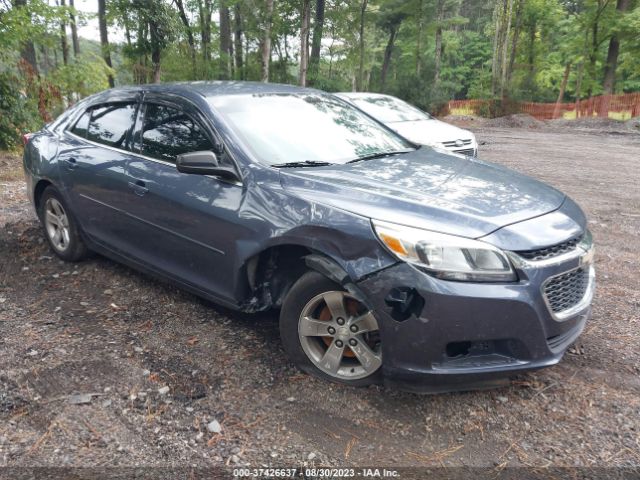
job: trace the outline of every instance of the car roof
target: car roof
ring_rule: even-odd
[[[282,84],[242,81],[194,81],[192,82],[177,82],[154,84],[146,84],[134,86],[127,86],[114,88],[106,91],[113,95],[132,93],[143,91],[147,92],[168,93],[196,94],[205,98],[225,95],[263,93],[300,93],[319,92],[316,90],[295,86]]]

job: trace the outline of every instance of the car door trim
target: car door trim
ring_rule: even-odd
[[[73,137],[78,140],[85,142],[93,146],[104,148],[120,153],[124,153],[130,155],[146,160],[176,168],[175,163],[170,162],[149,157],[142,154],[110,146],[81,137],[69,130],[65,130],[65,134]],[[242,187],[243,183],[240,179],[235,181],[226,179],[212,175],[203,175],[206,177],[231,185]]]
[[[79,194],[81,197],[111,209],[130,218],[171,234],[185,240],[212,251],[221,255],[227,255],[224,251],[206,244],[187,236],[154,223],[132,214],[126,211],[112,206],[84,194]]]

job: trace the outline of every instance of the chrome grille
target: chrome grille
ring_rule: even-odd
[[[578,244],[582,240],[582,236],[577,236],[565,242],[548,247],[535,250],[519,251],[515,252],[522,257],[530,261],[536,261],[548,259],[574,250]]]
[[[458,154],[470,156],[474,156],[474,150],[473,148],[471,149],[466,149],[458,150],[454,150],[454,152]]]
[[[584,297],[587,291],[589,283],[589,273],[588,268],[581,268],[553,277],[544,285],[543,290],[548,304],[553,313],[559,313],[569,309],[578,304]]]
[[[458,142],[458,140],[446,141],[441,143],[447,148],[452,148],[466,146],[471,144],[473,140],[469,139],[462,139],[459,141],[463,144],[459,145],[456,145],[456,142]]]

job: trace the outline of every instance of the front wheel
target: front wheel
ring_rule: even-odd
[[[365,305],[339,285],[316,272],[307,272],[292,287],[284,301],[280,317],[280,333],[285,350],[293,361],[304,371],[322,379],[355,386],[362,386],[376,383],[379,379],[379,371],[382,364],[380,339],[378,323],[373,313]]]

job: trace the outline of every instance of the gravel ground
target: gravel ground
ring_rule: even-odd
[[[356,389],[316,381],[290,366],[277,339],[277,314],[245,315],[235,314],[98,256],[78,264],[63,264],[48,250],[25,195],[19,158],[0,153],[0,374],[0,466],[290,466],[311,465],[442,466],[482,466],[498,472],[506,466],[640,467],[640,255],[640,169],[638,163],[640,135],[560,130],[478,128],[482,157],[540,178],[570,194],[587,212],[597,245],[598,286],[592,321],[559,366],[517,377],[507,387],[489,391],[422,396],[375,387]]]

